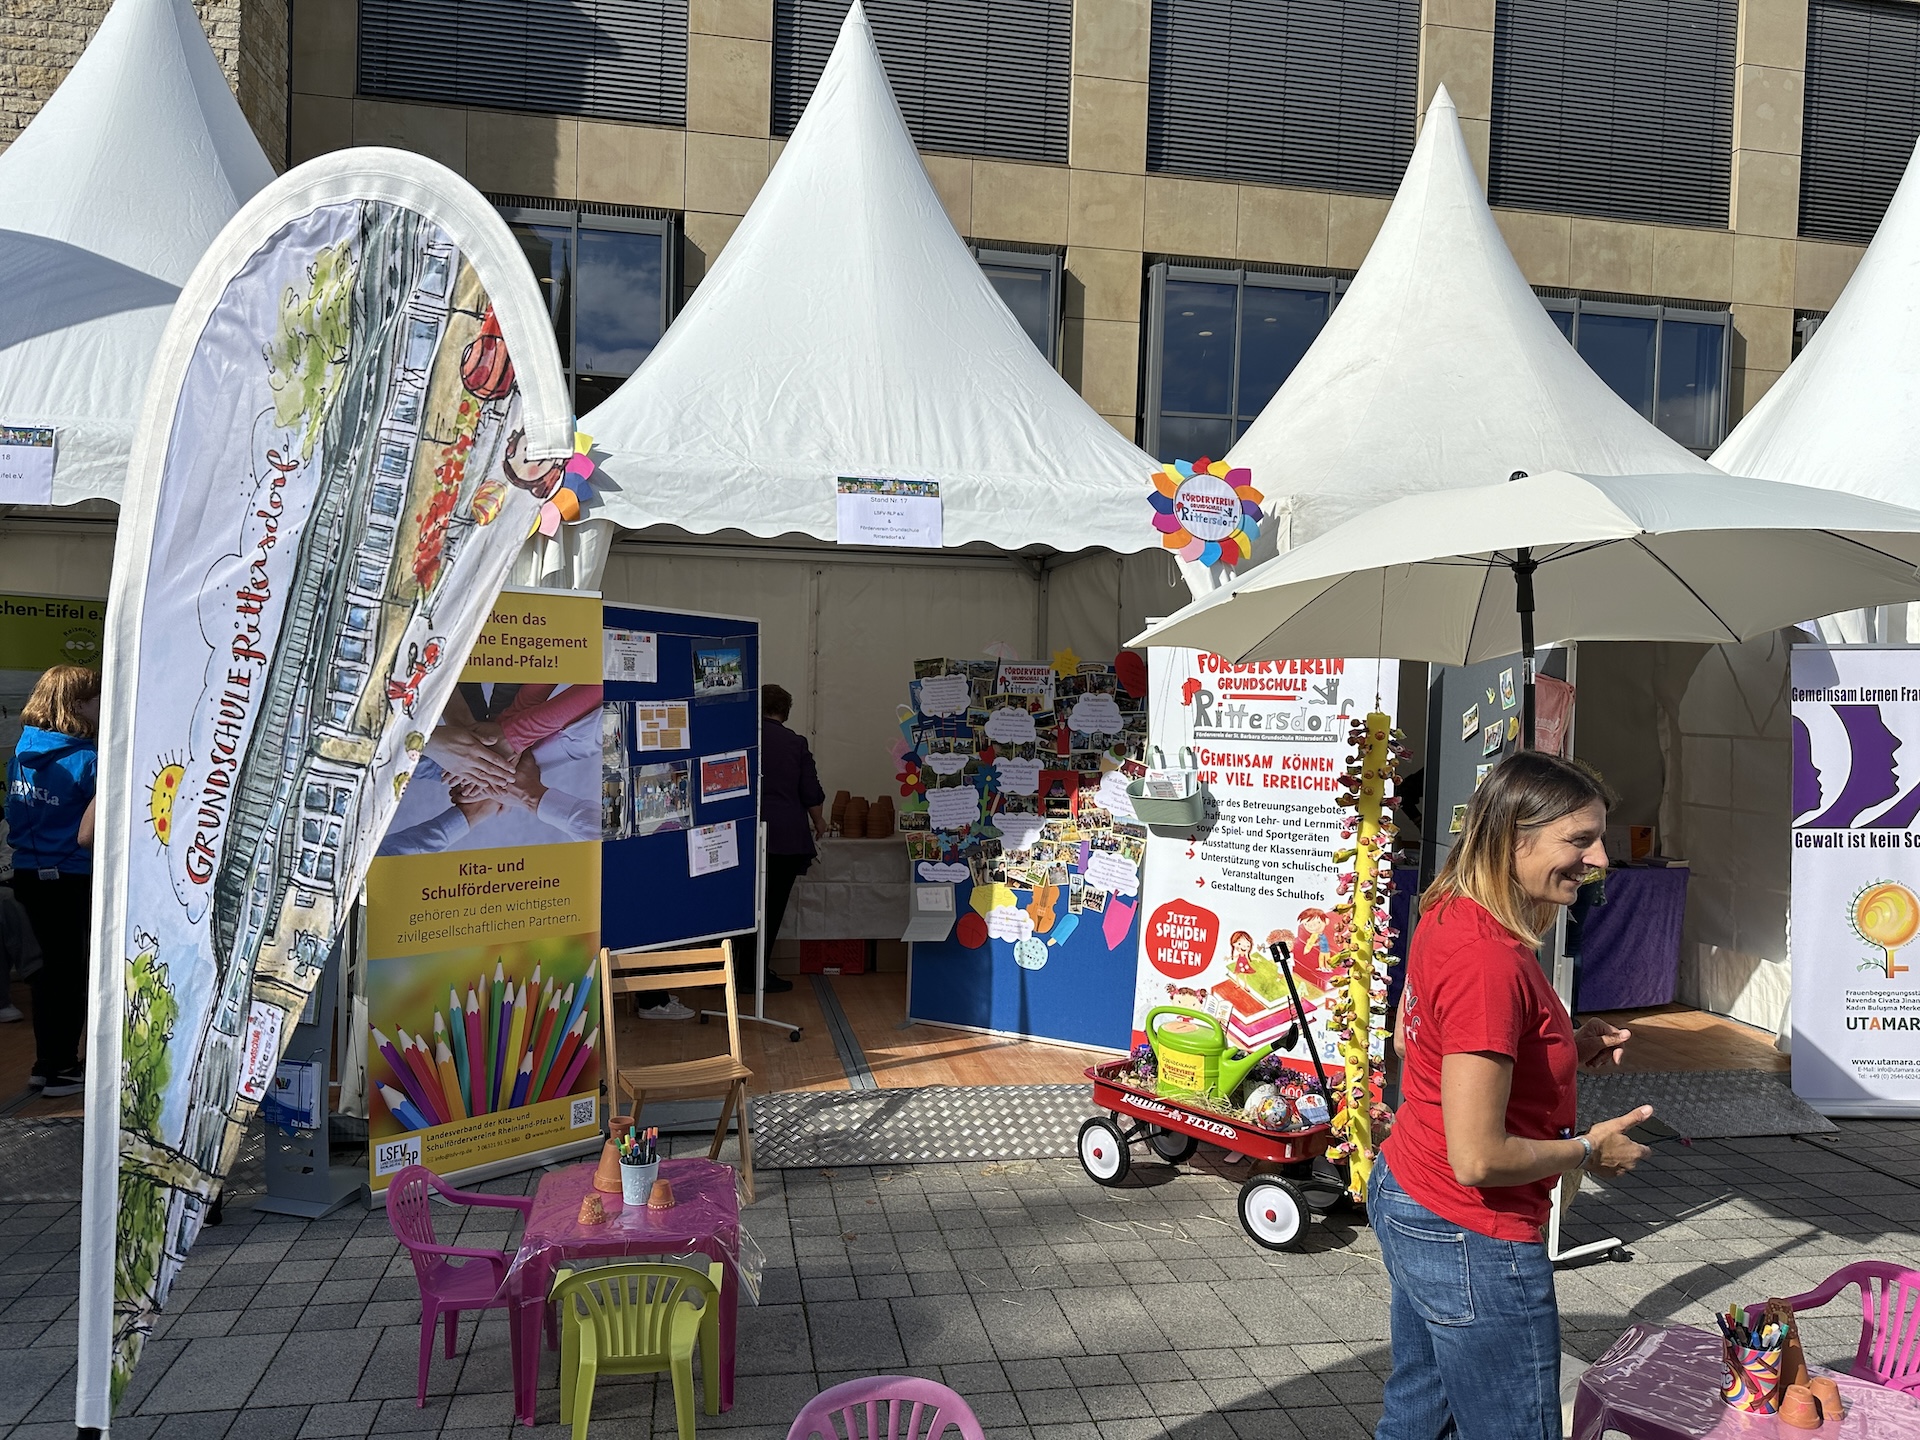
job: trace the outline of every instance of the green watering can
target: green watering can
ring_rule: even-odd
[[[1254,1066],[1274,1049],[1274,1042],[1244,1053],[1232,1046],[1219,1020],[1204,1011],[1180,1006],[1158,1006],[1148,1011],[1143,1027],[1154,1052],[1157,1070],[1156,1090],[1162,1095],[1204,1095],[1227,1101]]]

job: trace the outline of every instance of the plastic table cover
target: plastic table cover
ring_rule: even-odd
[[[1815,1434],[1783,1424],[1777,1417],[1744,1414],[1725,1405],[1718,1394],[1727,1377],[1719,1337],[1689,1326],[1661,1327],[1635,1325],[1623,1333],[1606,1355],[1580,1377],[1569,1440],[1599,1440],[1603,1433],[1617,1431],[1636,1440],[1697,1440],[1701,1437],[1794,1437]],[[1816,1366],[1813,1373],[1834,1375],[1847,1409],[1838,1427],[1830,1421],[1817,1433],[1845,1435],[1848,1440],[1912,1440],[1920,1435],[1920,1402],[1900,1392]]]
[[[740,1222],[737,1172],[729,1165],[703,1159],[665,1159],[658,1175],[671,1183],[676,1204],[664,1211],[623,1204],[620,1195],[593,1191],[593,1161],[548,1172],[539,1183],[521,1243],[503,1285],[513,1324],[520,1327],[520,1366],[515,1378],[516,1412],[522,1423],[534,1424],[540,1356],[540,1327],[555,1271],[563,1265],[578,1269],[596,1262],[702,1256],[725,1264],[721,1295],[721,1409],[732,1405],[734,1340],[740,1294],[757,1304],[765,1258]],[[604,1224],[586,1225],[578,1219],[582,1200],[590,1193],[599,1193],[608,1217]]]

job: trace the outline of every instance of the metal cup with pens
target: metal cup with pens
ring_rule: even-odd
[[[1142,777],[1127,784],[1128,801],[1139,821],[1152,829],[1165,829],[1187,832],[1205,821],[1207,798],[1196,755],[1191,748],[1181,748],[1179,766],[1167,767],[1163,752],[1155,747],[1155,765]]]

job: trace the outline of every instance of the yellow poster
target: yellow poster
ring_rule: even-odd
[[[555,591],[505,591],[499,597],[434,731],[412,737],[419,759],[367,878],[370,1182],[377,1193],[408,1163],[455,1176],[598,1142],[602,1014],[597,986],[600,898],[601,609],[598,597]]]

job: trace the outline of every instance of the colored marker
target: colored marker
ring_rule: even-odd
[[[539,1101],[551,1100],[558,1091],[559,1083],[581,1041],[584,1020],[576,1018],[569,1029],[562,1043],[553,1066],[549,1068],[549,1073],[538,1094]]]
[[[463,1012],[456,991],[450,988],[448,1014],[452,1016],[451,1033],[451,1048],[455,1059],[462,1097],[462,1109],[466,1110],[467,1098],[470,1094],[469,1063]],[[442,1017],[436,1016],[436,1038],[439,1038],[439,1024]]]
[[[465,1008],[464,1028],[466,1033],[470,1068],[468,1085],[469,1114],[475,1116],[487,1113],[483,1102],[484,1080],[484,1026],[474,988],[469,986]]]
[[[519,1064],[508,1108],[519,1108],[525,1104],[532,1074],[532,1057],[529,1053],[524,1055]]]
[[[458,1073],[450,1049],[443,1039],[435,1044],[436,1069],[441,1083],[441,1092],[448,1114],[450,1120],[464,1120],[468,1118],[464,1103],[461,1097]]]
[[[377,1087],[383,1101],[393,1115],[406,1130],[415,1131],[431,1128],[413,1104],[392,1087],[380,1082]]]
[[[597,1026],[577,1049],[555,1094],[564,1096],[571,1093],[573,1085],[591,1057],[597,1042],[598,1028]]]

